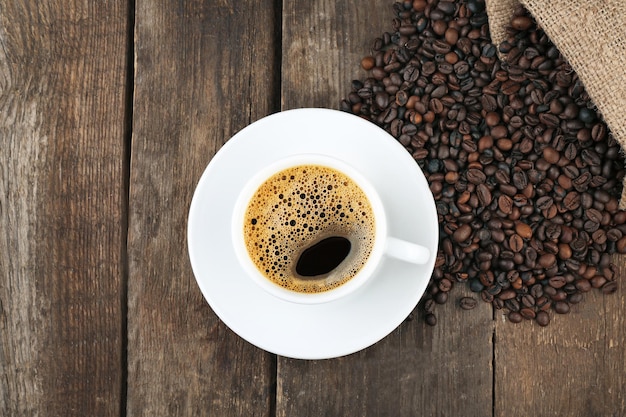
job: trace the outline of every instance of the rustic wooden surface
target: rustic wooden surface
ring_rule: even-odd
[[[123,406],[123,365],[126,215],[126,95],[128,6],[121,2],[18,1],[0,3],[0,416],[119,415]]]
[[[276,111],[300,107],[337,107],[350,88],[350,80],[365,76],[357,63],[368,52],[374,37],[391,28],[392,2],[372,0],[358,2],[246,0],[237,2],[188,0],[79,2],[55,0],[15,0],[0,5],[0,416],[250,416],[376,416],[380,415],[503,416],[620,416],[626,414],[626,292],[621,288],[610,297],[592,291],[569,315],[555,316],[547,329],[530,322],[514,326],[484,303],[467,313],[454,304],[468,289],[455,287],[448,303],[437,310],[438,326],[427,327],[417,313],[378,344],[352,355],[332,360],[305,361],[276,357],[245,342],[226,327],[206,304],[193,278],[186,251],[186,217],[194,187],[208,161],[230,136],[251,122]],[[615,257],[622,277],[626,272],[626,259]]]

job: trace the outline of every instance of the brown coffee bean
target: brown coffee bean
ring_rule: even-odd
[[[580,279],[575,281],[575,287],[581,292],[586,292],[590,291],[592,287],[590,281],[586,279]]]
[[[523,171],[519,170],[515,172],[514,172],[512,177],[513,185],[519,190],[523,190],[528,184],[528,179],[526,173]]]
[[[560,158],[560,154],[553,148],[551,147],[545,147],[543,151],[543,156],[546,161],[552,164],[553,164],[557,163]]]
[[[607,281],[605,277],[601,275],[597,275],[597,276],[592,277],[590,281],[593,288],[601,288]]]
[[[520,90],[521,86],[519,83],[514,81],[509,77],[509,80],[506,81],[502,83],[501,87],[501,91],[506,95],[511,95],[516,93]]]
[[[556,276],[549,278],[548,282],[550,286],[554,288],[559,289],[566,285],[567,283],[565,277],[561,276]]]
[[[565,314],[569,312],[570,311],[570,307],[568,303],[564,301],[557,301],[554,305],[554,310],[559,314]]]
[[[521,236],[517,234],[514,234],[510,236],[509,241],[509,246],[512,251],[516,252],[520,252],[523,248],[524,244],[523,240]]]
[[[538,260],[539,265],[543,267],[544,268],[550,268],[554,265],[556,264],[556,258],[554,254],[550,253],[546,253],[542,255],[541,255]]]
[[[508,315],[508,319],[513,323],[520,323],[523,319],[522,315],[518,312],[511,311]]]
[[[513,290],[504,290],[498,294],[498,298],[499,298],[504,301],[509,300],[510,300],[516,297],[516,292]]]
[[[617,290],[617,282],[615,281],[609,281],[604,284],[601,289],[602,293],[606,295],[615,293]]]
[[[532,231],[531,227],[527,224],[521,221],[517,221],[516,223],[515,221],[515,230],[518,235],[524,239],[530,239],[532,236]]]
[[[464,297],[459,300],[459,304],[462,309],[466,310],[470,310],[474,309],[477,305],[477,301],[472,297]]]
[[[501,195],[498,199],[498,208],[505,214],[509,214],[512,212],[513,206],[513,201],[510,196],[505,195]],[[626,239],[624,242],[624,248],[626,252]]]
[[[531,308],[522,308],[521,310],[520,308],[520,313],[523,318],[530,320],[535,318],[536,316],[536,312]]]
[[[579,292],[575,292],[575,293],[570,294],[567,299],[567,301],[570,305],[577,304],[583,300],[583,293]]]
[[[469,182],[473,184],[477,184],[484,183],[486,179],[486,176],[483,171],[480,170],[475,168],[472,168],[467,171],[467,179]]]
[[[550,321],[550,317],[548,313],[545,311],[538,311],[536,314],[535,320],[539,326],[544,327],[548,325]]]
[[[468,224],[464,224],[454,231],[453,236],[452,236],[455,242],[464,242],[468,240],[471,236],[473,232],[472,227]]]
[[[376,62],[375,63],[375,58],[371,56],[367,56],[363,58],[362,57],[361,64],[362,68],[367,71],[371,70],[375,66]]]
[[[511,21],[511,25],[514,29],[518,30],[523,31],[530,29],[533,24],[533,23],[532,19],[526,16],[514,16]]]
[[[431,297],[424,302],[424,311],[427,313],[431,313],[434,311],[435,307],[435,303],[433,299]]]
[[[581,203],[580,194],[574,191],[570,191],[572,192],[567,193],[563,200],[563,205],[565,209],[572,211],[577,210]]]
[[[448,292],[439,292],[433,297],[434,301],[438,304],[444,304],[447,302],[448,298]]]
[[[476,189],[476,193],[480,202],[482,206],[486,206],[485,207],[490,205],[492,201],[492,194],[487,185],[483,183],[481,183],[477,185]]]

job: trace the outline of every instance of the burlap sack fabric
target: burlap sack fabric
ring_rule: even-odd
[[[521,4],[527,9],[577,73],[585,88],[623,150],[626,150],[626,0],[486,0],[492,42],[498,46],[506,37],[505,28],[509,23],[514,10]],[[626,185],[622,193],[621,206],[626,207]]]

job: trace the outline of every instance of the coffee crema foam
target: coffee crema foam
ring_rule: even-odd
[[[300,165],[283,170],[269,178],[256,190],[247,207],[244,220],[244,241],[249,255],[259,271],[271,281],[287,289],[303,293],[315,293],[327,291],[339,286],[353,278],[366,262],[373,248],[375,229],[375,220],[369,200],[359,186],[345,174],[332,168],[318,165]],[[302,277],[296,271],[296,263],[304,250],[330,236],[339,236],[349,239],[351,246],[348,256],[334,269],[326,274],[313,277]]]

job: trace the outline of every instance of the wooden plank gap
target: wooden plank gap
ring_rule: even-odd
[[[128,289],[129,281],[129,267],[128,244],[130,205],[130,178],[134,107],[133,102],[134,98],[135,58],[134,46],[135,16],[135,0],[128,0],[126,28],[126,58],[125,69],[126,73],[124,107],[124,141],[122,175],[124,189],[123,214],[122,218],[124,223],[122,226],[125,233],[121,248],[122,269],[121,286],[121,356],[120,360],[121,378],[119,400],[119,417],[127,417],[128,393],[128,342],[129,338],[128,315],[129,293]]]

